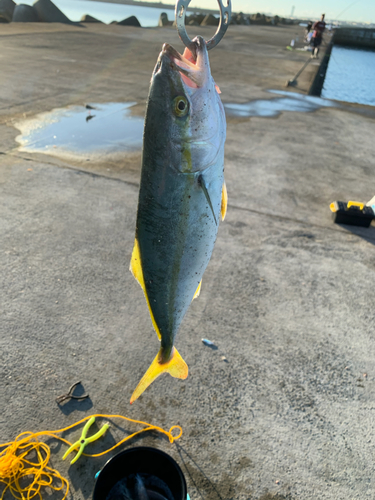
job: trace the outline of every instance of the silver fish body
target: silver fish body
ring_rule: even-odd
[[[161,343],[160,351],[150,368],[152,373],[146,373],[132,397],[132,403],[154,379],[164,371],[168,371],[172,376],[187,378],[187,366],[174,347],[174,341],[181,322],[193,298],[199,294],[202,277],[212,255],[220,220],[226,207],[226,193],[224,181],[224,147],[226,126],[224,110],[216,87],[210,73],[207,50],[203,39],[196,40],[197,54],[195,61],[193,55],[186,51],[183,57],[169,45],[165,45],[160,55],[152,77],[145,122],[142,167],[136,227],[136,237],[131,266],[131,270],[143,288],[153,322]]]

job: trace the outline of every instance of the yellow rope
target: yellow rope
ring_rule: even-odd
[[[62,500],[66,500],[69,490],[69,482],[56,470],[48,466],[51,454],[50,447],[45,443],[38,440],[39,436],[48,436],[60,440],[69,446],[73,445],[69,441],[56,435],[71,429],[88,420],[93,416],[89,416],[65,428],[53,431],[44,431],[35,433],[29,432],[23,432],[12,442],[0,444],[0,448],[6,447],[0,454],[0,482],[6,485],[1,495],[0,500],[3,500],[7,489],[17,500],[30,500],[38,496],[42,500],[41,487],[48,487],[56,491],[66,490]],[[177,425],[171,427],[169,431],[145,422],[131,419],[120,415],[111,415],[97,414],[93,417],[111,419],[118,418],[134,423],[140,424],[146,427],[128,436],[106,451],[96,454],[82,454],[88,457],[99,457],[115,449],[126,441],[143,432],[151,430],[155,430],[166,435],[171,443],[182,436],[182,428]],[[176,436],[171,435],[174,429],[179,429],[180,433]],[[30,452],[34,452],[33,456],[29,458]]]

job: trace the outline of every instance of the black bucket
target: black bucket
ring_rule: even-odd
[[[126,450],[112,457],[105,465],[97,477],[93,495],[93,500],[105,500],[115,485],[121,481],[134,481],[137,476],[153,482],[153,491],[155,491],[155,498],[162,498],[174,500],[187,500],[188,496],[185,478],[178,464],[167,454],[155,448],[147,447],[135,447]],[[163,492],[163,483],[165,487]]]

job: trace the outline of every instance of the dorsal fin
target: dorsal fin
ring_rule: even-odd
[[[159,340],[161,340],[161,334],[154,318],[150,305],[150,303],[148,298],[144,280],[142,265],[140,253],[139,244],[137,238],[135,238],[131,261],[129,269],[142,288],[145,296],[154,328],[158,336]]]

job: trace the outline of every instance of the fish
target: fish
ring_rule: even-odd
[[[131,396],[130,403],[134,402],[155,379],[165,372],[176,378],[185,379],[188,375],[188,367],[174,345],[176,335],[192,300],[199,296],[203,274],[210,260],[216,239],[220,220],[224,220],[227,208],[227,191],[224,179],[224,147],[226,136],[226,121],[219,88],[212,78],[206,42],[199,36],[193,40],[193,46],[181,54],[169,44],[164,44],[152,75],[147,104],[143,138],[142,165],[134,246],[129,269],[143,290],[153,325],[161,344],[158,353]]]

